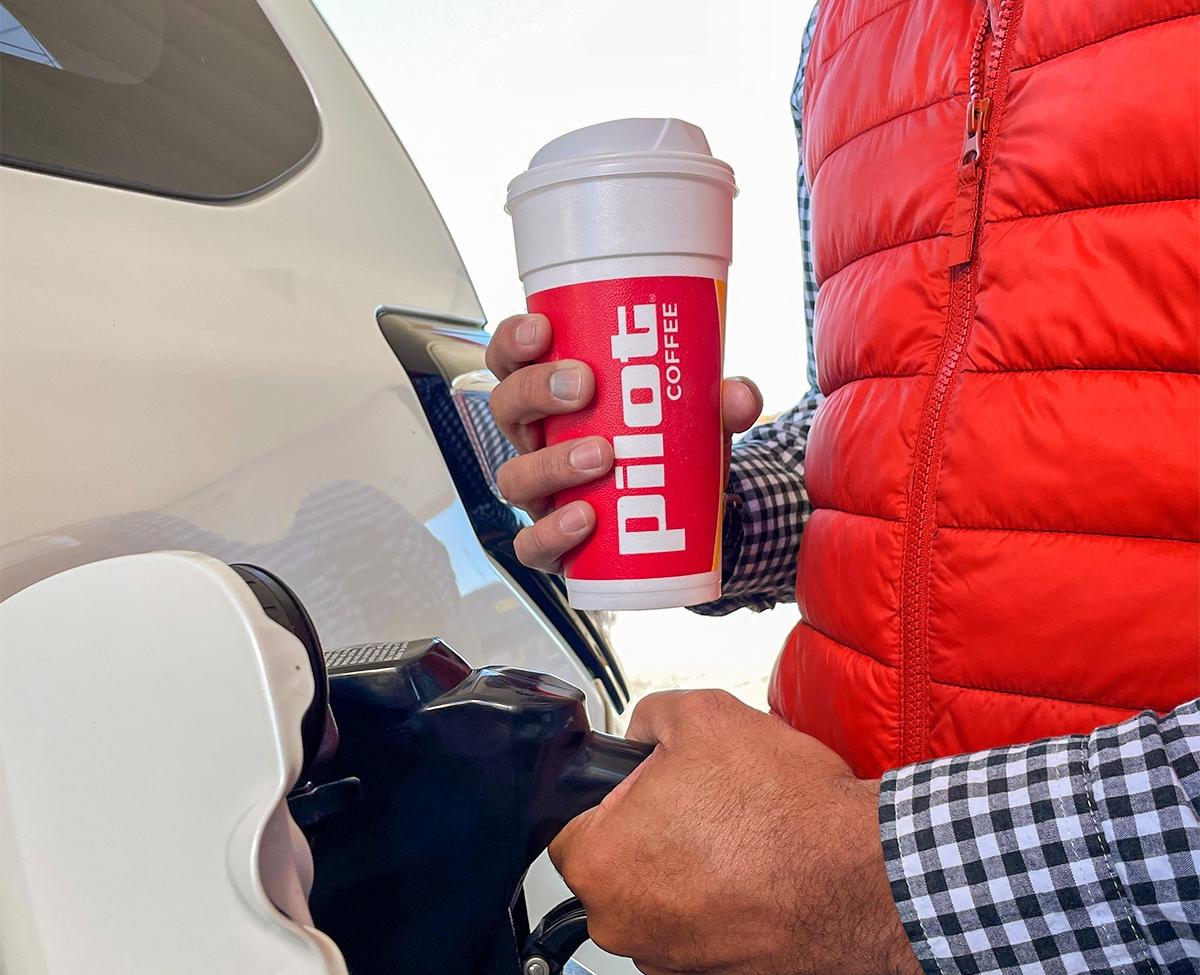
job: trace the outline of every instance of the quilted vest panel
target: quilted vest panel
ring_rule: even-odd
[[[796,590],[803,618],[780,657],[770,686],[772,708],[796,727],[831,744],[864,776],[928,757],[1089,730],[1146,708],[1162,711],[1200,694],[1200,144],[1200,4],[1176,0],[824,0],[806,75],[805,161],[813,199],[813,257],[820,286],[816,324],[818,371],[825,399],[810,436],[806,472],[814,512],[801,543]]]

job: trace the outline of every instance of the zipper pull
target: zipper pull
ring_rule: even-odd
[[[991,113],[991,99],[986,97],[970,99],[967,109],[966,128],[960,165],[972,164],[977,166],[980,158],[982,137],[986,133]]]
[[[987,130],[991,112],[991,98],[977,97],[970,100],[967,107],[966,126],[958,173],[958,180],[951,231],[948,265],[954,267],[968,262],[971,258],[978,219],[978,196],[982,181],[980,164],[983,138]]]

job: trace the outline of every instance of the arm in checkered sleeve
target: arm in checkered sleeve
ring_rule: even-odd
[[[880,805],[881,832],[893,894],[914,950],[926,973],[1072,972],[1193,974],[1200,970],[1200,699],[1161,717],[1149,712],[1086,736],[1073,736],[916,764],[888,774],[882,782]]]
[[[691,609],[703,615],[724,615],[745,606],[758,612],[794,598],[795,571],[800,535],[811,511],[804,485],[804,459],[814,414],[820,402],[813,339],[817,286],[811,254],[811,199],[801,150],[797,167],[797,202],[803,250],[802,277],[809,391],[800,403],[772,423],[754,428],[733,448],[724,529],[722,599]],[[803,145],[804,78],[820,5],[815,2],[802,37],[800,60],[792,92],[791,105],[798,147]]]
[[[799,404],[777,418],[774,422],[754,427],[733,447],[729,474],[723,546],[724,576],[721,600],[691,608],[702,615],[723,615],[746,606],[758,612],[794,598],[796,562],[801,533],[811,511],[804,483],[804,459],[813,416],[822,397],[814,389]]]

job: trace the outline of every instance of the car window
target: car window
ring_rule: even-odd
[[[319,140],[319,114],[304,79],[255,0],[0,0],[0,159],[4,164],[159,194],[201,200],[231,200],[254,193],[290,173],[308,157]]]

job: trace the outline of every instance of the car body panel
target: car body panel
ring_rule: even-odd
[[[519,598],[479,548],[410,383],[377,328],[375,310],[386,303],[482,323],[482,313],[450,237],[410,162],[314,9],[305,4],[263,4],[307,77],[322,111],[322,142],[307,165],[274,190],[243,204],[198,204],[6,168],[0,170],[2,292],[0,296],[0,547],[2,596],[62,568],[129,551],[187,547],[230,560],[260,558],[298,590],[328,645],[427,635],[442,635],[473,661],[500,652],[510,663],[563,670],[563,649],[535,625],[523,640],[491,644],[521,607]],[[590,678],[569,666],[576,683]]]
[[[213,204],[189,202],[3,167],[0,176],[0,599],[64,569],[120,554],[181,549],[264,566],[282,577],[303,599],[326,646],[440,636],[474,664],[503,664],[556,674],[584,688],[593,725],[606,728],[610,714],[590,675],[521,590],[483,550],[457,495],[418,399],[376,323],[379,306],[400,306],[452,321],[484,322],[482,310],[449,233],[404,150],[314,7],[289,0],[263,0],[262,5],[310,85],[322,117],[321,141],[305,165],[269,190],[244,202]],[[547,904],[567,893],[544,857],[527,882],[531,904]],[[590,968],[607,973],[602,957],[589,951]]]

